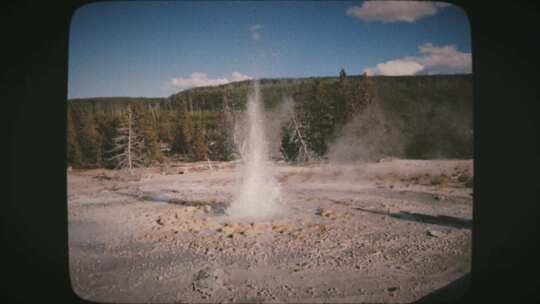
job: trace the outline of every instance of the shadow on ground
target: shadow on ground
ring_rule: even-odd
[[[116,192],[118,194],[134,198],[138,200],[144,201],[148,201],[158,203],[162,203],[173,204],[188,207],[203,207],[207,206],[210,207],[211,213],[218,215],[220,214],[224,214],[226,209],[229,205],[225,202],[217,201],[193,200],[182,199],[171,197],[165,196],[159,192],[159,194],[148,192],[136,193]]]
[[[376,195],[385,198],[391,199],[395,199],[408,200],[422,203],[433,204],[438,204],[442,202],[450,202],[453,204],[464,204],[466,205],[471,203],[471,197],[456,196],[448,197],[442,196],[427,192],[421,191],[406,190],[402,190],[374,189],[370,189],[367,193]]]
[[[358,207],[355,210],[377,214],[384,215],[403,220],[413,221],[421,223],[435,224],[438,225],[450,227],[461,229],[472,229],[472,220],[470,220],[454,217],[442,215],[438,215],[436,216],[417,213],[403,212],[403,211],[395,213],[387,212],[383,211],[366,209]]]
[[[415,302],[417,304],[440,303],[465,303],[467,299],[467,292],[470,286],[470,273],[469,273],[445,286],[427,295]]]

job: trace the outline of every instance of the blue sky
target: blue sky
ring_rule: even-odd
[[[127,2],[95,3],[83,6],[74,13],[71,22],[69,44],[68,98],[107,96],[138,96],[155,97],[166,96],[187,88],[204,85],[214,85],[251,78],[330,76],[337,75],[342,67],[350,74],[389,75],[404,75],[471,72],[471,54],[469,21],[464,11],[458,7],[442,3],[413,2],[311,1],[169,1]]]

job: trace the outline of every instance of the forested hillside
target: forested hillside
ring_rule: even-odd
[[[263,102],[270,113],[288,100],[292,103],[292,113],[280,127],[279,142],[281,156],[289,162],[330,156],[338,158],[373,158],[388,156],[415,158],[472,158],[472,76],[465,75],[402,76],[398,77],[380,76],[348,76],[342,71],[339,77],[288,79],[261,79],[260,84]],[[218,86],[195,88],[177,93],[166,98],[134,98],[126,97],[77,99],[69,100],[67,110],[67,162],[73,168],[118,167],[125,166],[120,157],[127,151],[140,160],[139,164],[144,166],[173,157],[188,160],[228,160],[238,157],[234,141],[234,126],[243,111],[251,85],[251,80]],[[129,149],[128,145],[135,145],[138,149]],[[355,154],[354,148],[364,152]]]

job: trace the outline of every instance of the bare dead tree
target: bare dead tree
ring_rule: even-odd
[[[293,114],[292,119],[293,124],[295,129],[295,134],[298,139],[300,143],[298,157],[299,155],[298,159],[303,161],[305,162],[310,160],[311,156],[298,126],[297,120],[296,119],[296,115]]]
[[[312,159],[312,156],[304,138],[302,134],[301,127],[298,122],[294,113],[288,122],[287,126],[283,129],[282,140],[282,145],[280,150],[286,161],[304,162],[304,163]]]
[[[142,153],[144,146],[144,139],[140,134],[135,124],[135,119],[132,111],[130,107],[128,107],[127,115],[125,116],[117,130],[118,134],[113,140],[114,147],[110,151],[113,155],[109,160],[116,163],[115,169],[119,169],[128,168],[131,174],[134,167],[142,166],[144,162],[143,153]]]
[[[150,111],[155,122],[159,120],[159,112],[160,111],[156,111],[156,107],[159,110],[159,103],[155,105],[150,105],[149,108]]]

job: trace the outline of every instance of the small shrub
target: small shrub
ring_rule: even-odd
[[[442,185],[444,181],[444,177],[441,175],[436,175],[431,178],[431,185]]]
[[[465,181],[465,186],[468,188],[473,188],[474,184],[474,180],[472,176],[469,176],[466,182]]]

